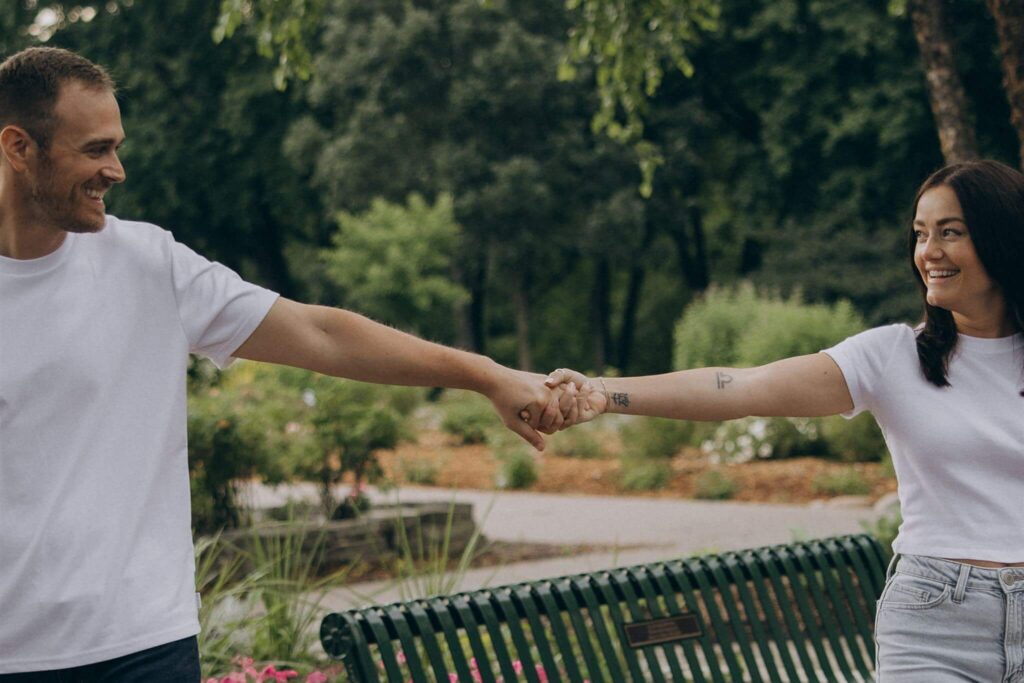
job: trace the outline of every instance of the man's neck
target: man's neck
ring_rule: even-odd
[[[26,210],[26,207],[15,202],[0,201],[0,256],[20,260],[25,260],[39,258],[51,253],[62,245],[66,237],[66,232],[57,228],[48,226],[46,221]],[[1,200],[4,193],[0,192]]]

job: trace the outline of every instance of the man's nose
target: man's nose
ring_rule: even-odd
[[[111,182],[116,183],[124,182],[126,178],[126,172],[118,156],[114,153],[112,163],[106,166],[103,170],[104,177]]]

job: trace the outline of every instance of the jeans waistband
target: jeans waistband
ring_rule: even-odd
[[[955,586],[962,581],[961,574],[967,574],[964,589],[1007,593],[1024,591],[1024,567],[984,568],[945,559],[914,555],[897,555],[894,559],[896,573],[905,573]]]

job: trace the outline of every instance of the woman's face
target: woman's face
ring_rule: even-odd
[[[916,243],[914,254],[915,265],[927,289],[926,300],[930,305],[954,312],[954,318],[965,317],[979,321],[1004,308],[1002,291],[989,276],[978,257],[958,199],[952,188],[945,184],[926,190],[919,200],[913,226]]]

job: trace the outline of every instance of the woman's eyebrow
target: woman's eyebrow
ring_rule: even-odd
[[[953,216],[940,219],[936,221],[936,225],[941,226],[953,222],[960,222],[966,224],[966,222],[964,218],[957,216]],[[918,225],[922,226],[927,224],[923,221],[918,219],[914,221],[914,225]]]

